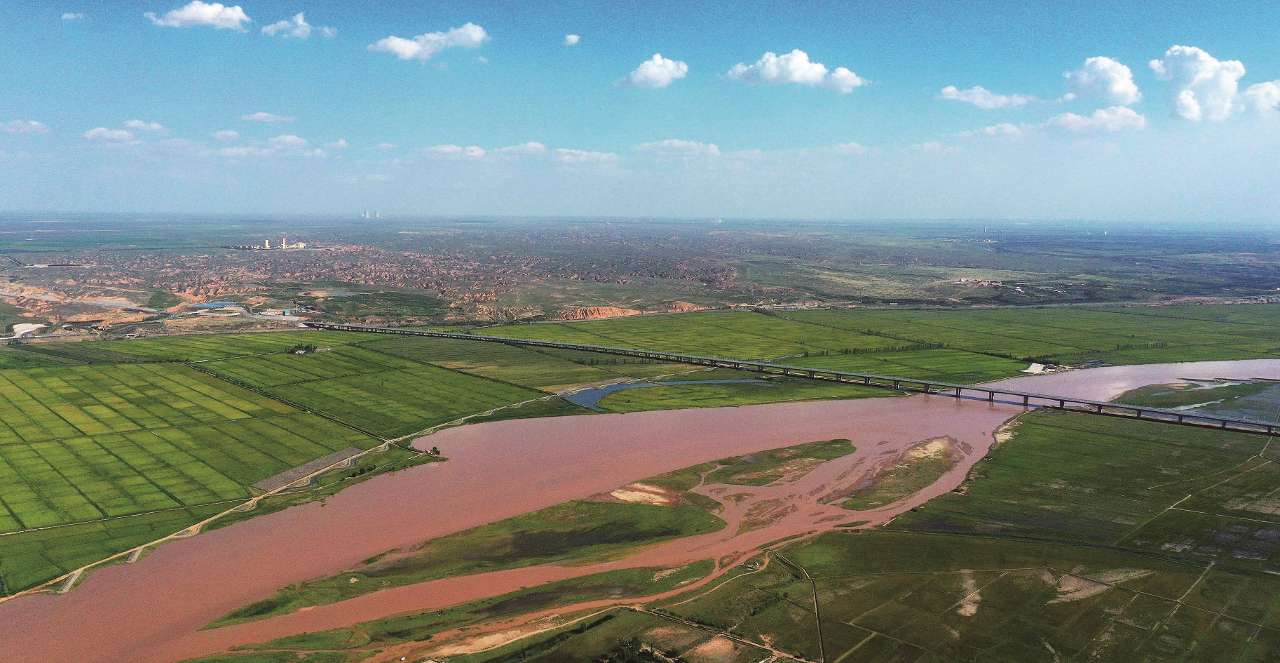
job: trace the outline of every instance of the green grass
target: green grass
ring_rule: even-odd
[[[699,506],[684,504],[673,506],[605,502],[573,501],[437,539],[408,551],[391,551],[339,575],[284,588],[276,596],[242,608],[213,624],[219,626],[290,612],[306,606],[330,603],[382,589],[442,578],[548,563],[582,562],[601,559],[640,545],[722,529],[725,523]]]
[[[322,332],[311,330],[292,330],[275,332],[189,335],[106,341],[71,341],[34,344],[43,352],[85,362],[104,363],[162,361],[202,361],[240,356],[284,353],[292,346],[309,343],[322,347],[336,346],[369,339],[367,335],[358,333]]]
[[[856,510],[878,509],[908,497],[933,484],[955,465],[956,453],[949,447],[936,453],[913,453],[914,449],[908,451],[891,466],[879,473],[870,485],[854,489],[841,504],[846,508]]]
[[[367,649],[408,642],[429,640],[434,633],[547,608],[592,600],[647,595],[664,592],[694,581],[708,574],[714,565],[708,560],[673,569],[639,568],[605,572],[531,587],[507,594],[440,610],[388,618],[360,624],[352,627],[283,638],[243,649],[288,650],[294,651]],[[254,660],[233,658],[224,660]]]
[[[76,362],[56,356],[27,350],[22,344],[11,344],[6,346],[0,346],[0,369],[30,368],[34,367],[64,365]]]
[[[721,407],[804,400],[884,397],[892,394],[883,389],[842,384],[773,378],[766,384],[743,383],[735,384],[702,384],[676,385],[624,390],[612,393],[600,400],[598,407],[611,412],[633,412],[704,407]],[[697,375],[691,375],[689,379],[697,379]],[[747,377],[742,372],[736,377]]]
[[[708,483],[758,486],[767,485],[795,471],[806,471],[820,463],[853,453],[855,449],[851,441],[845,438],[804,444],[726,459],[718,462],[719,466],[705,477]]]

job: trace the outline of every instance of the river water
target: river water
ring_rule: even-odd
[[[1006,404],[921,395],[899,398],[801,402],[753,406],[503,421],[448,429],[419,441],[422,446],[438,446],[450,460],[374,478],[320,502],[299,506],[162,546],[137,562],[95,570],[71,593],[35,595],[0,604],[0,661],[168,661],[215,652],[232,645],[347,624],[412,610],[430,609],[583,572],[547,566],[519,573],[442,581],[384,591],[282,617],[211,631],[200,631],[204,625],[287,584],[340,572],[375,554],[573,499],[591,496],[657,474],[716,459],[817,440],[849,437],[859,451],[791,484],[748,489],[739,509],[727,508],[725,531],[644,549],[630,563],[648,565],[748,554],[764,542],[834,524],[838,518],[879,522],[959,485],[968,469],[989,449],[997,426],[1023,409]],[[920,441],[946,436],[964,453],[952,471],[921,493],[880,512],[848,512],[814,499]],[[1135,387],[1187,378],[1280,379],[1280,359],[1099,368],[1001,381],[1002,387],[1104,401]],[[780,513],[767,528],[737,533],[743,509],[777,504]]]

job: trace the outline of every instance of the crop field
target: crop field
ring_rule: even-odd
[[[372,341],[360,345],[385,353],[501,381],[552,392],[576,385],[605,382],[626,377],[638,377],[688,369],[688,367],[598,354],[516,347],[494,343],[434,338],[399,337]]]
[[[50,539],[51,535],[30,536],[29,530],[112,519],[165,510],[178,510],[246,498],[253,482],[342,448],[370,446],[377,441],[333,422],[297,410],[186,367],[172,364],[132,364],[113,366],[82,366],[0,371],[0,533],[24,532],[0,537],[0,556],[7,560],[1,573],[19,573],[17,560],[29,541]],[[11,578],[5,582],[11,588],[24,586]],[[105,549],[108,540],[86,544]]]
[[[28,368],[33,367],[63,365],[76,362],[56,357],[27,351],[18,346],[0,346],[0,369]]]
[[[740,358],[770,358],[813,354],[871,352],[922,348],[921,344],[848,331],[830,329],[753,313],[702,312],[694,313],[642,316],[571,323],[520,325],[478,329],[476,333],[622,347],[631,347]]]
[[[306,330],[262,333],[245,333],[229,335],[191,335],[104,341],[52,342],[26,345],[43,353],[91,363],[110,363],[164,361],[202,361],[232,357],[281,353],[296,345],[307,344],[335,346],[369,339],[367,335],[355,333],[307,331]]]
[[[750,383],[724,384],[682,384],[675,382],[658,387],[624,390],[607,395],[599,401],[598,407],[606,411],[620,413],[704,407],[726,407],[767,403],[806,400],[884,397],[892,394],[882,389],[847,384],[827,383],[790,379],[772,379],[762,384]]]
[[[941,344],[945,347],[1023,360],[1048,360],[1057,363],[1077,363],[1092,360],[1118,364],[1280,356],[1280,305],[1254,305],[1226,307],[1203,306],[1006,309],[947,311],[814,310],[784,313],[784,317],[840,329],[883,334],[909,342]],[[1227,320],[1213,320],[1216,311]]]

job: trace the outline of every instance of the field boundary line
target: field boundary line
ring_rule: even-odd
[[[384,443],[390,442],[390,439],[324,412],[271,393],[261,388],[236,378],[224,375],[206,367],[196,365],[190,362],[179,362],[194,370],[286,405],[300,411],[318,416],[363,434]]]

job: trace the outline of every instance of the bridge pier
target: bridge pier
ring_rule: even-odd
[[[1045,405],[1065,409],[1068,399],[1074,404],[1073,411],[1098,415],[1125,416],[1125,411],[1135,418],[1158,422],[1275,435],[1280,425],[1240,419],[1201,416],[1156,408],[1143,408],[1118,404],[988,388],[978,386],[934,383],[896,376],[889,376],[781,365],[763,361],[749,361],[653,351],[635,348],[617,348],[604,346],[491,336],[462,332],[422,331],[399,328],[308,322],[302,324],[311,329],[456,339],[495,343],[519,347],[543,347],[642,358],[649,360],[707,366],[717,366],[757,372],[847,383],[855,383],[903,392],[904,384],[916,385],[922,393],[946,393],[962,399],[967,389],[975,400],[984,392],[989,403],[995,403],[997,393],[1015,399],[1021,396],[1023,408],[1030,408],[1030,399],[1034,397],[1043,400]]]

